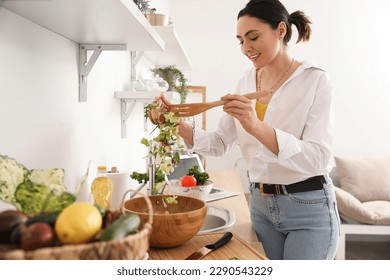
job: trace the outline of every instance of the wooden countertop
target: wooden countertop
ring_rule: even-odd
[[[191,240],[180,246],[166,249],[149,249],[149,260],[184,260],[194,252],[208,244],[212,244],[222,237],[224,233],[220,232],[219,233],[205,234],[198,235],[191,239]],[[234,233],[232,239],[228,243],[216,250],[211,252],[201,259],[204,260],[228,260],[234,258],[242,260],[263,260],[267,259],[265,256],[244,241]]]
[[[204,258],[205,260],[218,259],[227,259],[235,257],[242,259],[266,259],[263,249],[260,242],[258,242],[257,237],[251,225],[249,209],[244,193],[239,175],[235,170],[212,170],[208,172],[215,187],[235,191],[240,193],[240,195],[226,198],[216,201],[208,202],[209,205],[216,205],[230,209],[234,212],[235,218],[235,223],[225,231],[233,232],[233,239],[223,247],[211,253]],[[196,236],[191,240],[180,246],[167,249],[151,248],[149,251],[150,259],[158,260],[159,259],[170,259],[174,260],[184,259],[189,255],[198,249],[206,245],[215,242],[223,234],[219,232],[218,233],[202,234]]]

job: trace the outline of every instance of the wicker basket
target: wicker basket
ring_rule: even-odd
[[[149,248],[149,243],[153,220],[153,211],[150,199],[146,196],[144,196],[150,210],[149,220],[137,233],[129,235],[123,239],[100,242],[94,242],[76,245],[65,245],[54,247],[50,247],[42,248],[30,251],[26,251],[22,249],[18,249],[13,246],[0,244],[0,259],[13,260],[143,260],[147,255],[147,251]],[[114,212],[115,217],[111,222],[117,219],[124,214],[118,210]]]

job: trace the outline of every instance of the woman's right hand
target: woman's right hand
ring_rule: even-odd
[[[242,95],[238,94],[229,94],[222,97],[221,100],[226,101],[223,107],[224,112],[225,112],[238,120],[246,131],[250,134],[254,127],[259,121],[252,102],[253,101]]]
[[[278,155],[279,151],[278,143],[276,137],[275,129],[270,125],[265,123],[258,118],[254,107],[252,102],[253,101],[242,95],[236,94],[228,94],[221,99],[227,101],[223,108],[224,111],[238,120],[246,131],[257,139],[265,146],[276,155]]]

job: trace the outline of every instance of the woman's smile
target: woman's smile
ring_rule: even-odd
[[[257,58],[260,57],[261,53],[256,53],[258,54],[254,54],[248,55],[250,54],[247,55],[249,59],[253,62],[256,61]]]

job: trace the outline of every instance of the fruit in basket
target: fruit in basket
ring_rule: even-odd
[[[62,210],[57,219],[55,225],[55,232],[59,240],[63,244],[79,244],[88,242],[92,240],[102,228],[103,219],[101,214],[97,208],[93,205],[86,202],[75,202]]]
[[[56,240],[55,234],[53,228],[49,224],[41,222],[37,222],[28,226],[24,224],[20,224],[20,245],[22,249],[27,250],[34,250],[39,248],[48,247],[54,245]]]
[[[59,212],[42,212],[44,213],[39,213],[29,217],[28,218],[24,223],[27,226],[37,223],[44,223],[48,224],[52,227],[54,227],[55,222],[59,214]],[[13,243],[19,243],[21,238],[21,226],[15,226],[10,235],[10,241]]]
[[[33,217],[27,218],[29,219],[25,222],[27,226],[28,225],[29,225],[40,222],[46,223],[52,226],[54,226],[60,212],[43,212],[32,216]]]
[[[105,229],[103,231],[100,237],[100,241],[104,241],[120,239],[123,238],[129,234],[133,233],[137,231],[141,223],[141,219],[139,215],[131,213],[123,216],[115,221]]]
[[[7,243],[11,242],[10,236],[15,227],[24,222],[27,220],[27,215],[19,211],[15,210],[6,210],[0,213],[0,243]]]

